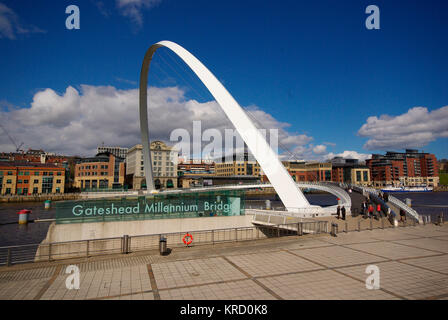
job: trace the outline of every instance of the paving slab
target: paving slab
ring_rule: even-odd
[[[251,280],[244,280],[240,281],[236,281],[218,284],[201,285],[201,286],[185,288],[165,290],[160,291],[160,296],[162,300],[275,300],[274,296],[270,294],[264,289],[253,281]]]
[[[398,259],[418,257],[434,255],[437,253],[424,249],[411,247],[403,245],[396,243],[383,241],[379,243],[372,243],[350,244],[346,245],[346,247],[358,250],[359,251],[372,254],[391,259]]]
[[[322,266],[308,261],[302,258],[286,252],[279,251],[279,252],[260,253],[248,255],[238,255],[226,257],[241,269],[248,273],[252,277],[268,276],[272,275],[313,270],[322,269]]]
[[[390,262],[376,263],[380,271],[380,288],[384,289],[397,296],[407,299],[426,299],[437,296],[448,294],[448,276],[433,271],[422,269],[418,267],[394,261]],[[360,280],[365,281],[367,277],[366,270],[367,265],[337,269],[338,271]]]
[[[215,258],[210,258],[179,261],[163,263],[156,263],[152,265],[152,268],[158,289],[177,287],[189,286],[201,284],[220,282],[247,278],[246,276],[224,259],[220,257]]]
[[[309,260],[322,265],[333,268],[338,267],[360,264],[365,263],[371,263],[383,261],[387,260],[387,259],[366,253],[361,252],[345,247],[336,246],[334,247],[325,247],[300,250],[290,250],[294,253]]]
[[[349,300],[386,299],[388,300],[397,298],[381,290],[368,290],[363,282],[351,278],[332,270],[321,270],[306,273],[289,275],[277,276],[260,279],[259,281],[272,290],[278,295],[287,300]]]
[[[335,237],[327,235],[297,236],[184,248],[175,248],[169,256],[161,256],[154,252],[106,257],[95,257],[54,262],[18,265],[0,268],[0,299],[34,299],[57,300],[110,299],[116,300],[165,299],[233,299],[243,300],[266,299],[446,299],[448,295],[448,224],[440,226],[430,225],[392,229],[342,233]],[[368,290],[365,285],[367,275],[364,271],[369,264],[380,267],[380,290]],[[66,266],[75,264],[80,268],[80,290],[67,290],[66,285]]]

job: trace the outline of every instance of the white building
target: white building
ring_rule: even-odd
[[[119,157],[125,159],[128,151],[128,148],[117,147],[103,146],[98,146],[97,149],[97,153],[101,153],[108,152],[112,153],[115,157]]]
[[[150,143],[151,154],[151,158],[153,162],[153,174],[155,187],[158,189],[163,188],[177,188],[178,170],[177,171],[178,159],[178,150],[168,146],[161,141],[154,141]],[[138,144],[129,149],[126,158],[126,176],[132,179],[133,188],[138,190],[145,186],[144,167],[142,145]]]

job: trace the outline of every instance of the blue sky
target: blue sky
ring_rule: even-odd
[[[134,0],[129,4],[120,6],[125,0],[99,2],[84,0],[35,0],[1,1],[0,12],[0,96],[1,123],[17,140],[30,141],[29,134],[25,136],[10,122],[27,113],[10,114],[22,108],[29,109],[34,101],[38,104],[37,93],[50,89],[62,96],[70,85],[83,95],[82,84],[95,88],[110,86],[119,91],[136,89],[143,55],[150,45],[161,40],[171,40],[181,45],[198,57],[221,81],[242,106],[254,105],[280,123],[291,124],[285,129],[292,135],[305,135],[313,140],[298,150],[305,157],[339,154],[348,151],[367,154],[412,147],[435,153],[438,158],[448,158],[448,109],[443,107],[448,106],[448,22],[448,3],[444,1],[376,1],[229,1]],[[65,8],[71,4],[79,5],[81,15],[81,30],[66,30],[65,25]],[[372,3],[380,8],[380,30],[367,30],[365,26],[365,8]],[[184,99],[204,100],[193,91],[187,89]],[[158,77],[150,80],[151,85],[162,86],[164,74],[159,72]],[[23,123],[39,131],[42,124],[34,124],[31,119]],[[57,141],[43,143],[46,149],[55,148]],[[3,136],[0,146],[7,150],[8,140]],[[325,146],[323,150],[311,153],[316,146]],[[12,28],[9,32],[5,29],[5,18]],[[162,52],[161,57],[170,57],[170,53]],[[205,92],[196,82],[196,89]],[[156,56],[155,62],[164,65]],[[368,117],[378,117],[368,122]],[[31,147],[40,147],[33,142]],[[107,137],[100,138],[108,143]],[[30,113],[38,118],[40,114]]]

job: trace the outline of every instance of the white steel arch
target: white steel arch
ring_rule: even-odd
[[[292,211],[299,208],[308,208],[312,207],[268,144],[263,136],[258,130],[241,107],[226,89],[208,69],[195,57],[189,52],[182,47],[175,43],[170,41],[161,41],[151,46],[146,53],[143,62],[140,77],[140,90],[139,94],[140,104],[139,110],[140,114],[140,126],[143,150],[145,175],[148,190],[154,190],[151,154],[148,128],[147,101],[147,82],[150,63],[156,50],[161,47],[165,47],[171,50],[181,58],[193,71],[207,88],[221,107],[236,129],[258,162],[282,201],[286,208]]]

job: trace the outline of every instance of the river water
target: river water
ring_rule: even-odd
[[[41,242],[46,236],[50,222],[29,223],[26,225],[19,225],[17,212],[24,208],[33,211],[28,220],[43,219],[51,219],[55,217],[55,209],[44,209],[44,202],[35,203],[29,202],[27,203],[0,203],[0,247],[5,246],[29,244],[36,244]],[[429,193],[395,193],[392,195],[402,200],[409,198],[412,200],[412,207],[422,214],[434,216],[433,221],[436,216],[443,212],[448,219],[448,192],[431,192]],[[327,194],[306,194],[308,201],[314,205],[327,206],[337,204],[337,199],[333,195]],[[266,198],[271,200],[271,206],[273,209],[283,207],[282,201],[276,201],[270,196],[266,197],[250,198],[246,199],[246,208],[256,208],[264,207]]]

